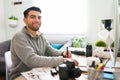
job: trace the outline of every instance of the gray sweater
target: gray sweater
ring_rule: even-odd
[[[64,57],[60,56],[62,52],[59,51],[52,48],[47,41],[43,36],[44,35],[40,34],[37,36],[32,36],[25,28],[25,26],[20,33],[19,31],[13,38],[11,42],[11,47],[12,59],[13,65],[11,69],[10,70],[10,74],[9,72],[10,78],[10,80],[12,80],[17,77],[20,76],[20,73],[26,71],[33,69],[31,68],[42,67],[54,67],[59,65],[63,63],[63,58]]]

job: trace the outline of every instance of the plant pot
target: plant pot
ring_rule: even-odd
[[[110,58],[110,54],[109,51],[104,51],[105,49],[105,47],[96,47],[96,48],[93,52],[93,56],[95,56],[103,58]]]
[[[18,21],[16,20],[9,20],[8,25],[13,28],[16,27],[17,27]]]

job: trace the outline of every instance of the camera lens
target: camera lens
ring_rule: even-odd
[[[69,69],[74,68],[75,68],[75,63],[72,61],[66,61],[66,64]]]
[[[59,76],[60,80],[68,80],[69,79],[69,75],[68,68],[66,65],[67,64],[63,64],[59,66]]]

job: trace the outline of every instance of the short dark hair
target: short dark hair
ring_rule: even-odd
[[[41,14],[41,9],[37,7],[33,6],[34,7],[31,7],[25,10],[23,14],[24,14],[24,17],[27,17],[29,12],[31,11],[31,10],[40,12]]]

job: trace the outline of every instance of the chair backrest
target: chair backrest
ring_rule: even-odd
[[[5,52],[5,58],[6,70],[6,80],[10,79],[7,77],[9,77],[8,73],[10,68],[11,68],[12,64],[11,53],[12,52],[9,51]]]

